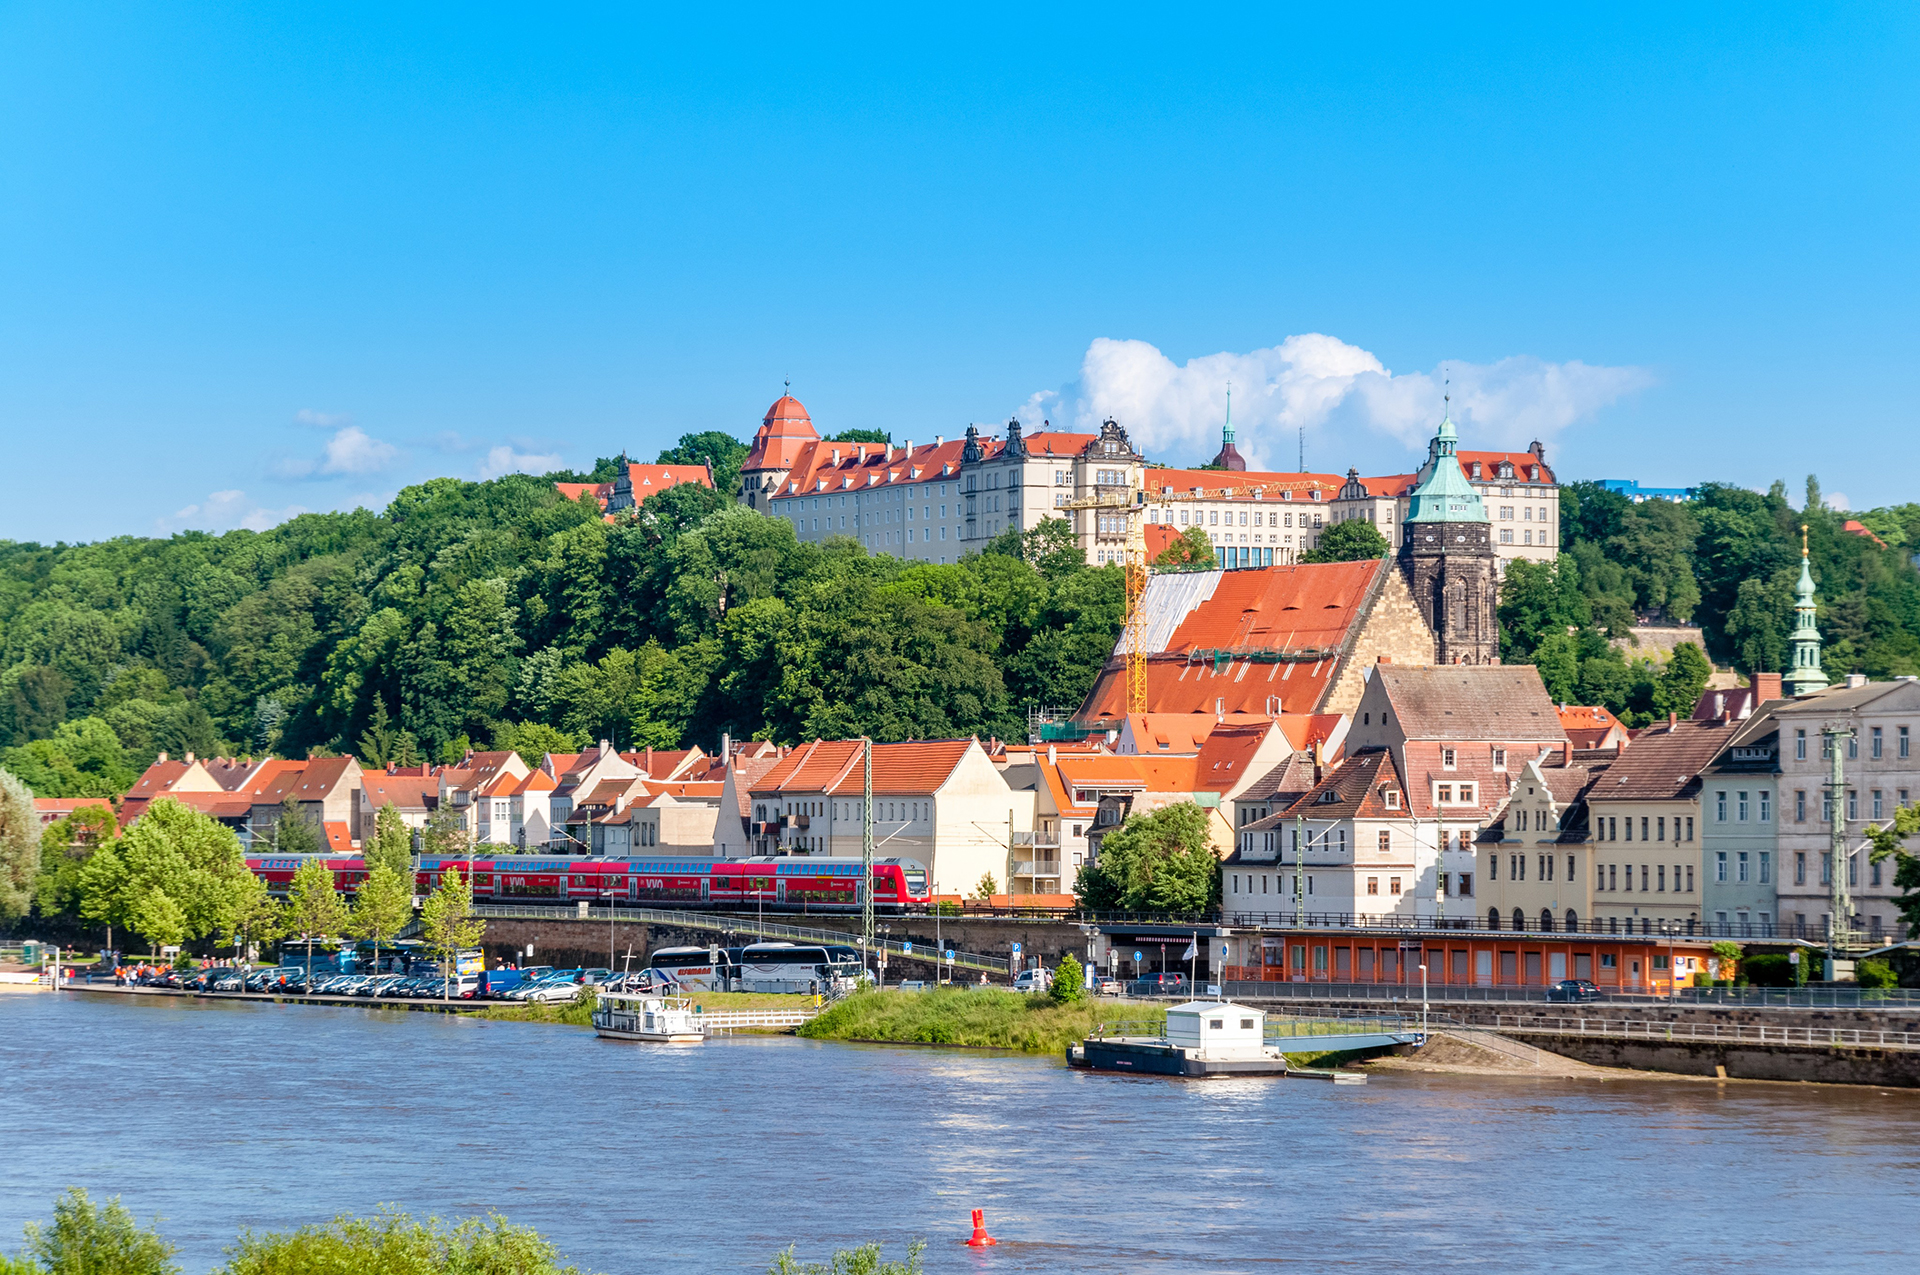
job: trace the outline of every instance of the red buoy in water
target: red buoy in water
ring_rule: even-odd
[[[987,1234],[984,1225],[982,1209],[976,1208],[972,1210],[973,1234],[965,1243],[971,1247],[980,1247],[997,1245],[997,1240]]]

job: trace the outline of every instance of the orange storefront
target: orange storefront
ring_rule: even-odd
[[[1603,991],[1661,993],[1670,992],[1675,976],[1683,987],[1691,984],[1694,974],[1705,971],[1709,944],[1702,939],[1486,932],[1313,930],[1255,932],[1235,929],[1227,939],[1234,964],[1225,965],[1226,980],[1418,986],[1423,963],[1430,986],[1545,987],[1566,979],[1590,980]]]

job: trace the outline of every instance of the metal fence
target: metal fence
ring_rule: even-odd
[[[1789,989],[1681,988],[1676,995],[1601,991],[1597,1003],[1668,1005],[1684,1007],[1764,1008],[1828,1008],[1902,1011],[1920,1009],[1920,990],[1826,987]],[[1404,984],[1259,981],[1230,981],[1223,985],[1224,994],[1240,999],[1381,1001],[1393,1003],[1418,1002],[1424,997],[1419,983]],[[1548,1003],[1553,989],[1545,986],[1490,986],[1431,984],[1423,994],[1431,1002],[1505,1002]],[[1192,987],[1158,995],[1191,996]],[[1156,995],[1144,989],[1139,995]]]
[[[1920,1032],[1713,1022],[1707,1023],[1683,1023],[1576,1017],[1549,1018],[1495,1014],[1489,1027],[1507,1035],[1573,1035],[1666,1042],[1670,1041],[1767,1044],[1803,1047],[1878,1047],[1920,1050]]]

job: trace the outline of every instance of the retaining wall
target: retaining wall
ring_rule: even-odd
[[[1699,1041],[1654,1041],[1561,1034],[1531,1034],[1517,1038],[1548,1051],[1594,1065],[1704,1076],[1723,1074],[1728,1078],[1920,1088],[1920,1051],[1864,1047],[1817,1048]]]

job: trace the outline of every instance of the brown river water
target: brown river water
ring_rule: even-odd
[[[818,1044],[792,1038],[737,1038],[677,1049],[605,1042],[578,1028],[465,1020],[428,1013],[103,996],[0,996],[0,1247],[8,1251],[68,1184],[119,1196],[143,1219],[156,1215],[189,1273],[210,1270],[239,1228],[281,1229],[385,1204],[448,1218],[493,1210],[543,1231],[582,1269],[607,1272],[758,1272],[788,1243],[805,1259],[873,1239],[897,1256],[911,1237],[927,1238],[932,1272],[1372,1270],[1593,1271],[1887,1271],[1904,1269],[1920,1242],[1920,1093],[1877,1089],[1632,1079],[1608,1082],[1396,1073],[1355,1088],[1301,1080],[1183,1081],[1074,1073],[1053,1060],[920,1048]],[[999,1247],[975,1252],[962,1246],[970,1208],[983,1207]]]

